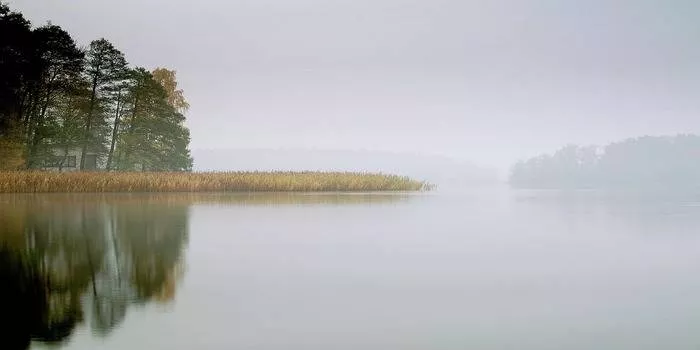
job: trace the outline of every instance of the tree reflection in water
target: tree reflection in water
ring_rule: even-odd
[[[105,336],[123,321],[130,306],[150,302],[168,302],[174,299],[176,286],[184,271],[183,253],[188,239],[188,203],[181,201],[170,201],[148,196],[123,196],[12,195],[0,197],[0,335],[0,349],[27,349],[31,340],[57,344],[66,341],[78,325],[85,324],[96,334]]]

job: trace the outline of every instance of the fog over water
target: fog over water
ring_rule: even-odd
[[[64,27],[83,44],[104,35],[127,53],[132,63],[145,66],[166,65],[177,70],[180,83],[192,106],[188,119],[193,149],[292,148],[382,150],[444,155],[503,168],[512,162],[571,143],[601,144],[631,136],[700,131],[700,65],[700,27],[696,25],[700,3],[680,0],[649,1],[503,0],[490,1],[426,0],[314,0],[214,1],[154,0],[94,1],[10,0],[10,4],[37,24],[50,20]]]
[[[64,29],[83,46],[104,36],[125,54],[130,66],[145,66],[126,89],[134,98],[112,111],[110,102],[101,107],[102,131],[113,120],[111,134],[97,138],[119,154],[117,172],[74,173],[0,172],[3,190],[32,192],[0,194],[0,349],[128,349],[383,350],[435,349],[452,350],[697,350],[700,319],[700,161],[700,93],[700,1],[668,0],[202,0],[9,0],[9,6],[39,26],[50,20]],[[43,74],[29,80],[6,64],[16,81],[0,90],[12,92],[8,111],[27,105],[33,108],[17,131],[25,141],[3,149],[20,167],[40,140],[49,152],[61,142],[87,144],[97,93],[97,84],[55,97],[68,98],[59,118],[44,118],[54,84],[42,84]],[[371,187],[360,175],[172,174],[187,171],[361,171],[404,175],[438,185],[435,191],[398,192],[405,179],[371,176]],[[160,65],[173,70],[190,106],[185,122],[192,132],[189,147],[180,116],[149,72]],[[56,190],[54,179],[72,179],[66,191],[115,188],[129,193],[35,193],[37,189]],[[4,53],[18,48],[19,66],[41,66],[35,46],[12,45]],[[44,168],[61,171],[65,160],[76,160],[66,153],[33,160]],[[133,193],[134,189],[240,191],[224,193]],[[16,86],[43,85],[29,97]],[[262,192],[267,189],[296,191],[310,188],[336,192]],[[85,132],[73,136],[74,125],[86,125]],[[97,170],[97,154],[91,155],[92,166],[79,168]],[[391,189],[396,192],[360,192],[369,188]],[[150,92],[141,94],[141,82],[150,82]]]
[[[157,349],[227,348],[272,349],[513,349],[536,350],[549,349],[692,350],[697,348],[696,324],[700,322],[699,281],[695,276],[700,257],[700,197],[691,195],[624,195],[600,192],[504,191],[487,190],[455,194],[314,194],[0,195],[0,304],[6,312],[0,314],[0,348],[27,349],[20,343],[33,337],[32,349],[45,348],[47,342],[66,350],[145,348]]]

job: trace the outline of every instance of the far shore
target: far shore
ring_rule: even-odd
[[[0,171],[0,193],[115,193],[168,192],[377,192],[424,191],[433,188],[427,182],[415,180],[404,176],[376,173],[348,172],[319,172],[315,171],[301,172],[180,172],[62,172],[40,171]]]

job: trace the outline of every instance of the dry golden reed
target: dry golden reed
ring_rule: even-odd
[[[69,172],[21,171],[0,171],[0,193],[95,193],[118,192],[360,192],[383,191],[414,191],[429,190],[431,186],[425,182],[413,180],[404,176],[370,173],[336,172],[214,172],[192,173],[140,172]]]

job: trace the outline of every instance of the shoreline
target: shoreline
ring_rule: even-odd
[[[0,171],[0,193],[219,193],[272,192],[323,193],[342,192],[346,193],[359,192],[409,192],[428,191],[434,188],[431,184],[404,176],[388,174],[355,172],[287,171],[190,172],[63,172],[41,171]]]

